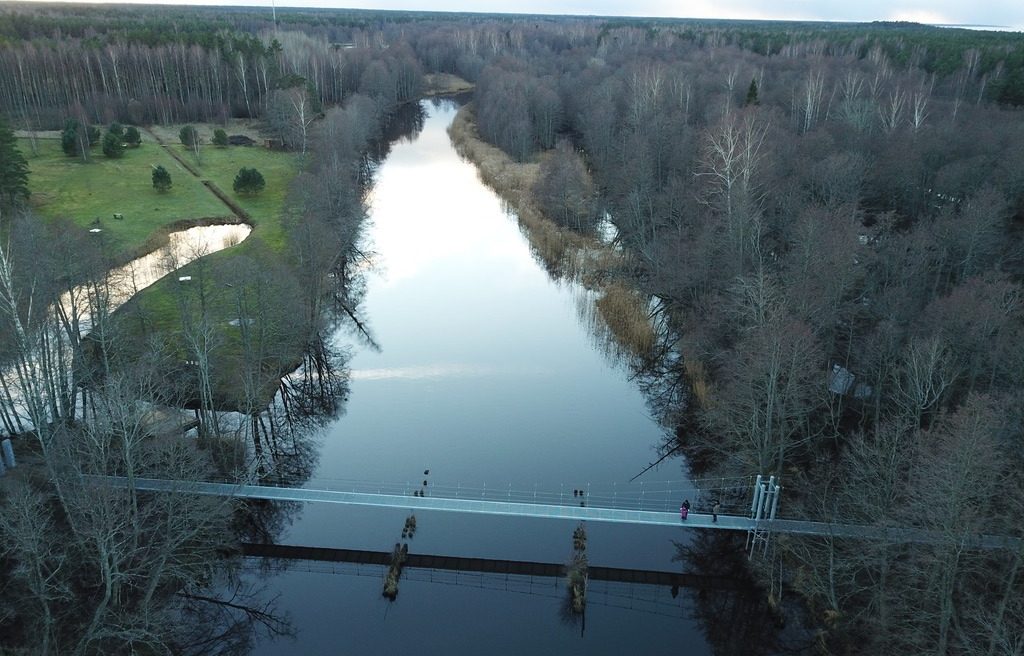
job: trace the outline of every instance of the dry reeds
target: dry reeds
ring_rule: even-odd
[[[649,356],[654,349],[656,336],[648,315],[646,299],[640,294],[619,283],[612,283],[605,287],[602,295],[596,302],[597,309],[601,317],[618,342],[634,354],[643,357]]]
[[[518,163],[497,147],[482,141],[476,129],[471,107],[467,106],[460,110],[448,132],[460,155],[474,164],[481,180],[496,192],[516,215],[521,229],[527,238],[536,257],[551,274],[579,282],[585,287],[602,293],[596,305],[597,314],[606,325],[609,333],[624,351],[636,356],[645,357],[654,351],[656,335],[648,315],[646,298],[622,283],[613,281],[621,278],[630,263],[624,253],[592,236],[584,235],[559,225],[545,217],[534,204],[530,194],[540,167],[538,162]]]
[[[710,386],[706,369],[702,361],[693,358],[687,357],[684,363],[684,367],[687,378],[689,380],[693,394],[693,398],[696,399],[701,408],[708,408],[710,400]]]
[[[423,95],[428,96],[445,95],[463,93],[472,90],[474,85],[462,78],[448,73],[432,73],[424,75],[424,91]]]
[[[561,227],[541,214],[533,204],[530,194],[538,175],[540,162],[516,162],[503,151],[481,139],[476,129],[471,108],[467,106],[460,110],[448,131],[458,153],[476,166],[480,179],[500,196],[516,214],[521,228],[538,258],[542,261],[548,271],[574,279],[580,279],[585,272],[580,267],[586,263],[608,266],[621,260],[621,256],[594,239]],[[577,257],[580,252],[597,252],[603,250],[609,251],[601,257]],[[586,278],[597,278],[602,276],[592,273]]]

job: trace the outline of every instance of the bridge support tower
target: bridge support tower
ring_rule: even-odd
[[[774,476],[770,476],[765,482],[762,475],[758,475],[752,490],[751,517],[755,523],[754,527],[748,531],[747,540],[748,557],[752,558],[757,548],[761,545],[762,555],[766,554],[771,533],[772,522],[776,517],[781,487]]]

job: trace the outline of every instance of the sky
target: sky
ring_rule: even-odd
[[[344,7],[369,9],[498,12],[622,16],[642,16],[700,18],[854,21],[897,20],[949,25],[981,25],[1024,31],[1024,0],[706,0],[274,0],[278,7],[294,6],[313,7]],[[202,4],[256,6],[270,6],[271,0],[137,0],[145,4]]]

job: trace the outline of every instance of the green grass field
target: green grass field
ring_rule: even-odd
[[[240,347],[236,329],[226,323],[237,314],[233,291],[248,286],[236,276],[242,270],[279,271],[287,242],[282,223],[287,190],[299,167],[299,157],[293,153],[275,152],[259,146],[218,148],[207,143],[201,146],[198,164],[192,153],[175,139],[165,139],[170,149],[201,174],[198,178],[146,134],[141,148],[127,150],[121,159],[108,159],[95,147],[89,164],[63,154],[58,140],[39,140],[39,155],[32,156],[27,141],[20,144],[30,166],[29,183],[34,209],[45,218],[64,217],[87,229],[98,219],[116,252],[125,257],[138,253],[174,224],[219,217],[234,221],[234,212],[201,182],[209,179],[250,216],[254,230],[240,245],[202,258],[177,270],[141,292],[117,313],[136,346],[126,349],[145,348],[146,337],[162,332],[166,339],[181,332],[180,276],[190,275],[199,280],[202,267],[209,291],[208,310],[215,324],[223,327],[216,359],[220,362],[216,396],[227,405],[238,402]],[[292,367],[301,356],[304,343],[303,335],[279,334],[273,351],[280,354],[279,364],[268,366],[265,395],[272,397],[281,368]],[[256,168],[263,174],[267,187],[255,196],[238,195],[232,190],[235,175],[241,167]],[[163,195],[152,188],[151,165],[162,165],[172,174],[173,188]],[[122,220],[113,219],[113,213],[122,213]]]
[[[20,144],[30,167],[29,185],[34,209],[46,218],[66,218],[83,227],[92,227],[97,218],[116,251],[131,254],[138,252],[148,240],[166,226],[185,220],[232,216],[230,210],[158,145],[146,141],[138,148],[128,149],[121,159],[108,159],[95,147],[92,162],[84,163],[79,159],[65,156],[57,140],[39,140],[39,154],[33,157],[27,143]],[[174,184],[167,193],[157,192],[152,186],[151,170],[153,165],[163,165],[170,173]],[[123,214],[124,220],[114,220],[114,213]]]
[[[215,184],[250,214],[254,222],[254,231],[252,237],[257,237],[276,251],[284,247],[284,237],[281,222],[288,186],[295,175],[298,167],[298,157],[293,153],[271,151],[261,147],[232,147],[220,148],[210,145],[201,145],[200,150],[198,171]],[[257,168],[266,180],[266,188],[259,194],[252,196],[238,195],[233,190],[233,180],[241,167]],[[180,156],[195,167],[195,160],[190,151],[179,143],[169,147],[177,149]]]
[[[35,211],[48,218],[66,218],[83,227],[92,228],[97,220],[117,252],[135,254],[154,236],[171,225],[186,221],[234,216],[232,211],[164,149],[147,137],[140,147],[127,150],[121,159],[109,159],[94,146],[92,160],[88,163],[64,155],[57,140],[39,139],[39,155],[33,156],[26,140],[19,144],[30,166],[29,184]],[[277,152],[260,147],[236,147],[218,148],[208,144],[201,147],[199,167],[190,151],[180,144],[168,142],[172,149],[249,213],[254,223],[253,235],[276,250],[283,248],[284,237],[280,222],[288,187],[298,168],[297,156],[291,153]],[[237,196],[232,188],[234,178],[241,167],[257,168],[268,183],[263,192],[254,196]],[[155,165],[163,165],[171,174],[174,186],[165,194],[152,188],[151,170]],[[113,219],[115,212],[124,216],[122,220]]]

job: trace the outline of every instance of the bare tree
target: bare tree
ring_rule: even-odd
[[[296,86],[292,88],[274,91],[267,99],[267,119],[272,128],[279,136],[286,145],[298,149],[303,155],[307,151],[310,128],[316,118],[308,92],[305,86]]]
[[[781,317],[765,327],[752,329],[739,343],[722,367],[721,384],[715,387],[712,404],[703,417],[710,433],[720,439],[719,448],[731,458],[742,462],[746,471],[754,470],[765,473],[781,473],[794,449],[813,440],[819,432],[812,422],[812,413],[823,402],[825,394],[824,359],[816,339],[805,324]]]
[[[903,121],[903,115],[906,103],[906,94],[898,85],[890,91],[888,99],[878,107],[878,113],[881,125],[884,132],[891,133],[900,127]]]
[[[727,239],[736,258],[736,265],[742,267],[748,258],[759,254],[761,236],[760,209],[761,196],[757,178],[759,166],[765,155],[765,144],[770,123],[760,120],[755,112],[748,110],[740,115],[736,113],[727,116],[707,134],[704,159],[697,175],[706,180],[708,200],[723,218]]]
[[[904,351],[900,367],[894,372],[893,381],[896,403],[907,418],[915,425],[919,425],[926,412],[937,407],[944,395],[959,373],[954,362],[949,346],[940,336],[912,339]]]

